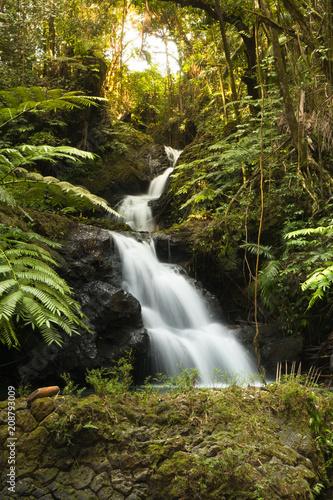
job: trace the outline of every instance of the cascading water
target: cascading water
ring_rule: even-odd
[[[212,322],[204,302],[197,291],[175,267],[158,261],[153,242],[140,242],[129,236],[111,233],[119,252],[123,268],[123,288],[136,297],[141,304],[143,320],[150,336],[150,347],[153,373],[163,373],[173,375],[181,369],[197,368],[200,374],[200,383],[205,386],[212,386],[214,382],[214,368],[231,375],[238,374],[246,375],[256,373],[255,363],[234,336],[231,331],[220,323]],[[127,222],[133,229],[152,230],[153,226],[152,215],[148,203],[152,199],[156,199],[162,194],[169,176],[181,152],[166,147],[168,155],[173,158],[173,166],[151,182],[147,196],[127,196],[117,210],[125,216]]]
[[[212,323],[204,302],[194,287],[181,275],[177,271],[176,267],[158,262],[153,242],[139,242],[129,236],[112,233],[115,242],[119,252],[123,267],[123,288],[136,297],[141,302],[143,321],[149,333],[153,372],[173,375],[181,369],[198,368],[200,375],[200,383],[205,386],[212,386],[214,382],[214,368],[230,375],[238,374],[247,376],[256,372],[255,364],[247,353],[227,328],[218,323]]]
[[[167,181],[176,163],[181,151],[165,146],[165,150],[172,166],[164,171],[163,173],[151,181],[149,188],[148,193],[143,195],[127,195],[116,208],[116,211],[125,218],[121,220],[126,223],[133,229],[139,231],[152,231],[155,229],[155,225],[152,214],[152,211],[149,205],[150,201],[158,199],[164,191]]]

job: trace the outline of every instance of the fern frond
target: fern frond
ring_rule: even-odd
[[[39,283],[38,289],[46,294],[51,298],[53,298],[55,304],[57,309],[57,314],[61,315],[61,311],[69,311],[74,310],[79,316],[83,317],[80,306],[69,294],[71,291],[66,294],[63,290],[59,292],[55,289],[50,287],[43,283]]]
[[[16,265],[20,268],[24,267],[24,271],[19,275],[19,271],[16,271],[18,277],[31,279],[35,281],[41,281],[41,274],[45,274],[47,276],[51,279],[59,280],[59,277],[55,270],[53,269],[47,264],[41,260],[30,258],[32,257],[23,257],[22,262],[18,262]],[[30,274],[25,276],[25,273],[29,273]],[[15,271],[17,266],[14,266]],[[64,279],[62,284],[65,284]]]
[[[94,106],[98,106],[100,102],[107,101],[103,98],[87,96],[75,91],[69,92],[64,92],[60,89],[55,89],[49,90],[42,87],[35,87],[29,88],[21,87],[17,87],[7,91],[0,91],[0,128],[4,125],[25,113],[38,113],[41,111],[54,111],[63,109],[72,110],[75,108],[81,109],[83,107]]]
[[[18,280],[22,280],[23,283],[25,279],[33,283],[37,284],[38,283],[42,283],[47,284],[47,286],[65,294],[70,292],[70,288],[63,282],[61,282],[59,277],[57,274],[51,275],[51,273],[37,272],[33,270],[29,271],[30,270],[26,270],[21,272],[16,270],[16,276]],[[23,290],[23,285],[21,287]]]
[[[327,291],[331,289],[333,282],[333,265],[331,265],[326,268],[318,268],[310,275],[306,281],[301,284],[302,291],[310,290],[314,290],[314,292],[311,296],[308,307],[309,310],[318,299],[322,299]]]
[[[309,302],[307,309],[308,311],[314,305],[317,300],[319,300],[323,299],[324,295],[324,293],[323,289],[317,289],[312,295]]]
[[[79,304],[71,296],[72,290],[67,284],[50,266],[56,264],[47,250],[35,243],[29,243],[25,240],[38,240],[38,236],[30,232],[28,236],[19,231],[0,225],[0,244],[3,248],[0,255],[0,325],[7,325],[3,327],[4,334],[0,334],[0,340],[8,346],[18,345],[13,325],[13,318],[27,326],[39,329],[45,340],[61,343],[61,335],[56,331],[59,329],[70,335],[78,332],[76,324],[89,331],[88,327],[80,320],[84,317]]]
[[[1,274],[5,275],[9,273],[12,273],[13,272],[12,268],[8,265],[0,265],[0,276]],[[1,258],[1,254],[0,257],[0,263],[2,259]]]
[[[9,291],[15,287],[17,291],[18,286],[17,285],[17,281],[14,279],[9,279],[5,281],[0,281],[0,297],[4,294],[9,292]]]
[[[332,233],[333,231],[333,226],[329,226],[323,227],[325,226],[318,226],[320,227],[312,228],[306,228],[297,230],[287,233],[284,237],[287,239],[296,238],[294,237],[316,234],[322,235],[328,232]]]
[[[7,295],[2,295],[0,298],[0,322],[3,318],[9,320],[13,317],[15,312],[18,305],[23,301],[24,297],[20,289],[14,292]]]
[[[49,345],[52,343],[54,343],[60,346],[62,345],[63,341],[62,337],[61,336],[57,330],[51,325],[50,326],[42,325],[40,328],[41,333],[43,338],[45,342]]]
[[[23,244],[17,244],[15,248],[8,248],[5,252],[8,258],[12,259],[13,261],[18,258],[21,258],[27,256],[31,258],[36,257],[42,258],[49,263],[56,266],[58,265],[51,255],[50,255],[48,251],[43,248],[33,244],[27,244],[21,243]],[[40,251],[38,250],[40,247]]]
[[[63,302],[57,301],[54,295],[47,293],[39,288],[34,287],[30,286],[21,286],[21,290],[25,295],[30,297],[30,298],[34,297],[39,300],[40,304],[48,310],[52,314],[58,314],[57,311],[65,316],[70,317],[72,313],[71,309],[68,304],[64,300]]]
[[[320,268],[315,271],[301,286],[303,291],[308,289],[312,290],[318,288],[325,290],[330,287],[333,282],[333,266],[329,266],[328,268]]]
[[[46,308],[41,304],[37,301],[32,298],[32,297],[25,295],[22,300],[23,314],[31,319],[35,325],[39,328],[46,324],[47,326],[49,323],[49,314]]]
[[[15,333],[12,322],[11,320],[7,320],[3,318],[0,322],[0,341],[4,344],[9,348],[13,346],[17,347],[19,346],[19,342]]]
[[[303,239],[297,238],[296,240],[296,234],[294,239],[287,241],[286,245],[287,249],[289,247],[305,247],[309,246],[309,241],[305,240],[307,239]]]
[[[239,246],[247,250],[251,253],[255,255],[261,255],[270,260],[274,260],[275,258],[274,254],[271,252],[272,248],[271,246],[259,245],[259,249],[257,244],[253,243],[245,243]]]

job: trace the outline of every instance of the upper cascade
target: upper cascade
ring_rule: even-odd
[[[150,201],[158,199],[164,191],[169,177],[173,170],[182,151],[180,150],[176,150],[168,146],[165,146],[165,150],[170,162],[171,166],[160,175],[154,178],[150,183],[148,193],[141,195],[127,195],[124,198],[116,208],[116,211],[125,218],[121,220],[127,223],[133,230],[140,231],[148,231],[150,232],[156,229],[151,208],[149,204]]]

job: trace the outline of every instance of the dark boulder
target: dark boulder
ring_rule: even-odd
[[[122,275],[120,262],[112,240],[112,232],[89,226],[78,225],[73,229],[58,257],[61,263],[62,275],[73,289],[76,300],[80,303],[83,312],[87,317],[86,321],[91,333],[87,333],[84,329],[80,329],[81,335],[63,336],[64,342],[62,348],[54,344],[49,346],[42,342],[36,344],[28,352],[25,360],[20,360],[18,371],[21,378],[26,383],[59,383],[59,376],[66,371],[75,379],[84,381],[85,369],[107,366],[131,349],[135,357],[144,354],[148,348],[148,335],[142,321],[141,306],[135,297],[121,288]]]
[[[276,373],[276,367],[278,363],[282,363],[285,371],[285,363],[291,368],[292,362],[300,362],[302,358],[303,348],[303,339],[300,334],[286,335],[279,322],[268,324],[259,324],[258,343],[260,351],[261,363],[266,372],[269,379],[274,378]],[[251,324],[237,329],[236,332],[237,337],[246,348],[254,353],[254,348],[253,341],[256,334],[256,330],[255,325]]]

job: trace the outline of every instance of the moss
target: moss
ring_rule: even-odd
[[[46,489],[46,493],[70,495],[79,487],[83,491],[105,492],[145,491],[146,498],[153,500],[163,498],[191,500],[196,499],[250,499],[269,498],[273,500],[311,498],[311,490],[318,485],[327,483],[326,465],[331,448],[327,442],[333,431],[330,417],[331,397],[293,383],[277,385],[271,384],[264,389],[231,387],[221,390],[196,390],[174,394],[129,394],[109,396],[103,399],[95,395],[80,399],[69,396],[59,396],[55,402],[54,412],[45,417],[33,431],[27,431],[30,420],[24,416],[32,413],[18,401],[22,432],[17,447],[17,461],[20,465],[21,478],[32,478],[37,486]],[[292,410],[292,404],[297,410],[298,417]],[[134,489],[143,482],[143,489]],[[313,420],[321,424],[314,428]]]

